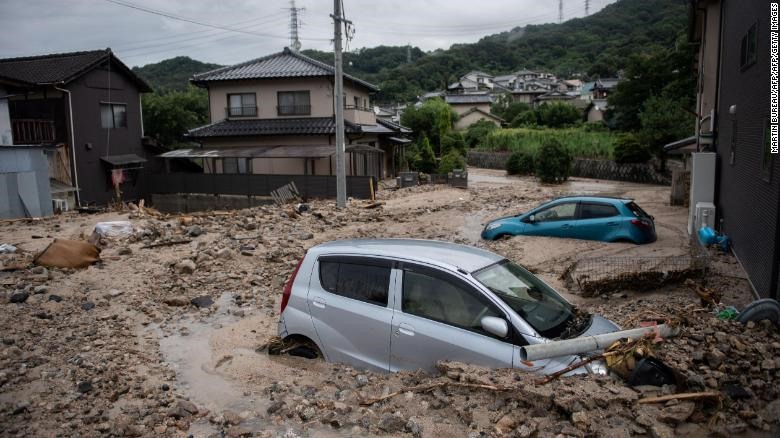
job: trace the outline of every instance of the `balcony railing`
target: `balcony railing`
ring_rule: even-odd
[[[311,115],[311,105],[281,105],[277,107],[278,116],[306,115]]]
[[[51,120],[29,119],[15,119],[11,121],[12,126],[13,140],[13,144],[31,144],[50,143],[55,141],[55,123]]]
[[[230,107],[226,108],[226,112],[228,117],[253,117],[257,116],[257,106],[241,106],[239,107]]]
[[[347,110],[355,110],[373,112],[372,108],[365,107],[357,105],[345,105],[344,109]]]

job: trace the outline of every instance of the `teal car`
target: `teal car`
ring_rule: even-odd
[[[483,229],[481,237],[486,240],[493,240],[506,236],[522,235],[559,237],[612,242],[632,242],[636,244],[650,243],[656,240],[654,218],[648,214],[631,199],[603,197],[577,196],[559,198],[541,205],[528,212],[491,221]]]

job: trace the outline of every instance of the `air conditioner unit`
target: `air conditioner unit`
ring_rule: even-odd
[[[715,227],[716,208],[714,204],[710,202],[700,202],[695,205],[694,219],[695,227],[697,231],[704,227],[709,227],[714,229]]]
[[[53,210],[63,212],[68,211],[68,203],[66,199],[52,199],[52,202]]]

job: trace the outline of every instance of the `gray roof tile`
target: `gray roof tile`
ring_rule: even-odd
[[[256,119],[246,120],[225,120],[193,129],[188,132],[188,136],[192,138],[225,137],[267,135],[323,135],[335,133],[335,119],[328,117],[319,117],[315,118]],[[345,121],[346,133],[361,133],[360,127]]]
[[[194,75],[191,81],[197,84],[215,81],[255,79],[264,79],[302,77],[334,76],[334,67],[301,54],[285,48],[284,51],[231,66],[224,67],[210,71]],[[379,91],[377,86],[350,75],[344,74],[345,79],[354,82],[374,91]]]
[[[454,104],[483,103],[492,103],[492,97],[487,94],[452,94],[450,95],[445,95],[445,100],[447,103]]]

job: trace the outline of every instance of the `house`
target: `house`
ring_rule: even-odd
[[[285,48],[282,52],[195,75],[191,80],[194,85],[208,89],[210,123],[190,130],[186,136],[201,145],[200,149],[174,151],[176,157],[203,158],[203,172],[237,174],[336,175],[335,142],[334,67]],[[346,160],[347,175],[369,175],[381,179],[395,174],[395,146],[407,141],[403,136],[408,130],[386,119],[377,118],[371,103],[371,95],[379,90],[376,86],[358,78],[344,74],[344,85]]]
[[[770,123],[770,15],[767,1],[749,0],[738,2],[718,0],[691,0],[689,38],[698,46],[697,61],[698,75],[695,138],[666,146],[671,149],[693,142],[697,151],[692,156],[691,192],[692,202],[696,193],[708,196],[716,209],[713,226],[730,238],[734,254],[744,268],[757,296],[780,299],[780,156],[771,149],[777,146],[776,137],[772,139],[772,130],[777,128],[776,122]],[[696,215],[695,206],[691,201],[691,215]]]
[[[604,117],[606,112],[608,108],[608,101],[605,99],[592,99],[589,103],[582,100],[578,99],[579,102],[587,103],[587,122],[591,123],[604,121]]]
[[[593,95],[593,99],[607,99],[609,95],[616,87],[620,80],[617,78],[598,78],[595,82],[592,88]]]
[[[146,190],[142,168],[146,160],[142,143],[143,132],[140,95],[152,90],[109,50],[99,50],[7,59],[0,59],[0,103],[7,108],[10,132],[6,123],[0,121],[0,142],[15,146],[28,145],[46,145],[50,183],[49,189],[55,199],[61,199],[60,206],[69,199],[68,208],[73,208],[77,205],[106,205],[120,194],[123,200],[133,200],[145,197]],[[15,148],[19,157],[21,148]]]
[[[491,105],[493,102],[493,97],[487,93],[473,93],[469,94],[448,94],[444,96],[445,100],[459,116],[454,125],[454,129],[461,130],[468,128],[472,124],[480,120],[488,120],[500,126],[503,121],[501,118],[491,113]]]

